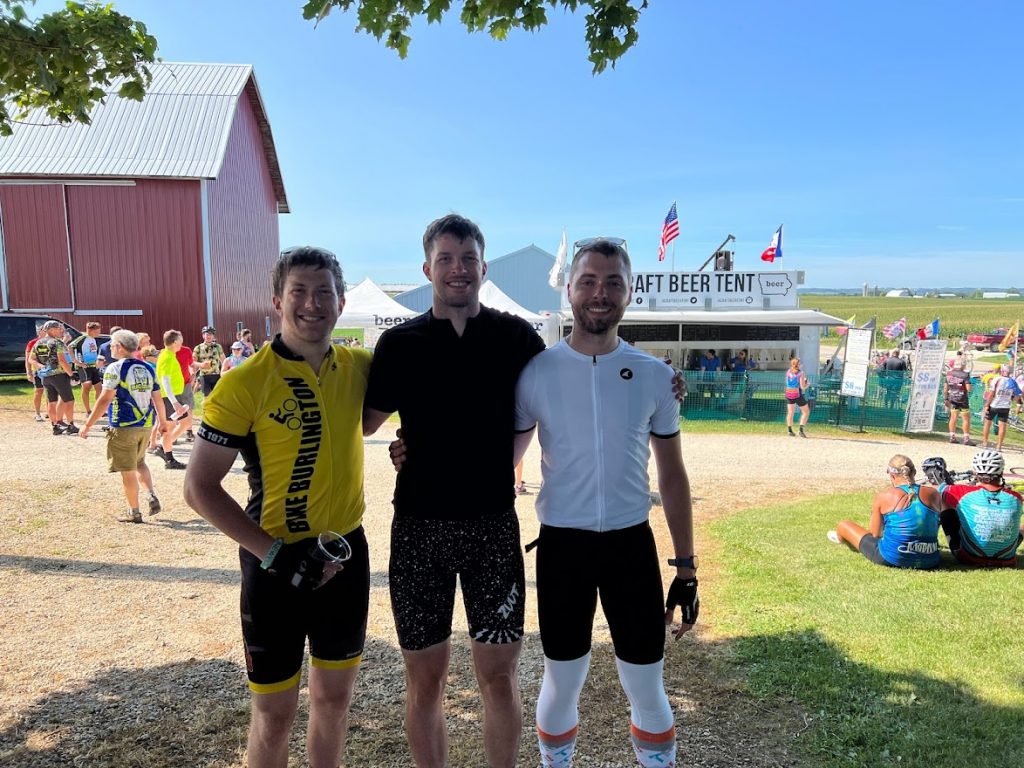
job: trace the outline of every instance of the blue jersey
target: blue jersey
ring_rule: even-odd
[[[975,558],[1013,561],[1019,542],[1022,511],[1022,496],[1015,491],[1007,488],[992,490],[977,486],[955,485],[945,485],[940,488],[945,505],[956,508],[961,526],[960,536],[962,550]]]
[[[939,564],[938,538],[939,514],[921,501],[919,494],[919,485],[899,485],[899,489],[911,497],[905,508],[892,511],[883,515],[883,530],[879,545],[879,551],[886,561],[898,567],[919,568],[932,568]]]
[[[108,408],[108,419],[111,427],[151,427],[154,421],[155,413],[153,402],[154,396],[159,390],[155,372],[150,364],[132,358],[127,358],[114,361],[106,366],[103,378],[103,390],[115,390],[115,395]]]
[[[72,341],[71,349],[77,359],[74,361],[80,366],[96,366],[98,361],[99,346],[95,338],[85,334]]]

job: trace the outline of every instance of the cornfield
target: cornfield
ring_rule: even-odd
[[[845,320],[856,314],[855,324],[860,325],[876,316],[878,329],[905,316],[908,335],[939,317],[941,338],[960,339],[973,332],[986,332],[996,328],[1009,327],[1024,316],[1024,300],[990,299],[926,298],[922,299],[823,295],[819,294],[804,294],[799,298],[802,309],[815,309]],[[886,341],[879,332],[876,336],[876,343],[883,347]]]

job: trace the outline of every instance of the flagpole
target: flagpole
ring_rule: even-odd
[[[671,266],[671,270],[674,274],[675,270],[674,260],[675,256],[675,241],[673,239],[672,245]]]

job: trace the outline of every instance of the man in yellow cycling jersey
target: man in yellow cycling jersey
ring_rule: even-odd
[[[371,353],[331,344],[331,333],[344,304],[343,272],[334,255],[320,248],[300,247],[283,252],[274,270],[273,306],[281,320],[281,333],[219,384],[205,403],[203,419],[185,480],[185,499],[197,512],[240,545],[242,625],[252,705],[247,764],[252,768],[285,768],[288,762],[288,741],[297,706],[304,649],[308,637],[310,654],[307,760],[313,768],[339,765],[344,748],[352,691],[365,640],[369,592],[369,566],[362,520],[364,509],[361,415]],[[353,551],[343,567],[326,563],[317,554],[317,536],[330,531],[345,536]],[[251,490],[245,510],[228,494],[221,483],[241,451]]]

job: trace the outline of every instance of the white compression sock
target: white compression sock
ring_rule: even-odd
[[[663,684],[663,660],[650,664],[639,665],[627,663],[617,658],[616,662],[620,680],[631,706],[631,741],[639,764],[644,768],[667,768],[675,765],[676,749],[674,718]]]
[[[572,764],[578,730],[578,701],[588,672],[590,657],[589,653],[582,657],[569,661],[555,661],[544,657],[544,675],[536,710],[536,725],[542,764],[546,768],[569,768]]]

